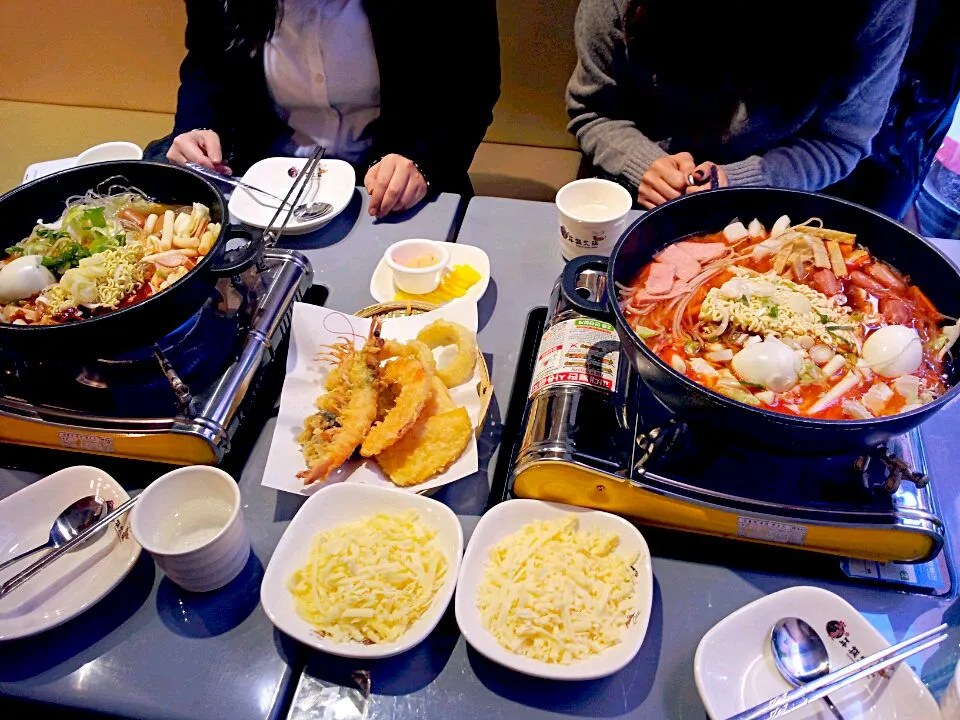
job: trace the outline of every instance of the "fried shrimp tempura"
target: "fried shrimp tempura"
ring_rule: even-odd
[[[362,456],[370,457],[379,453],[399,440],[418,420],[431,394],[431,381],[433,374],[417,359],[410,357],[399,357],[388,362],[380,371],[380,381],[385,386],[396,386],[400,388],[394,404],[385,414],[382,421],[378,422],[370,429],[362,443],[360,450]]]
[[[381,360],[386,360],[398,357],[414,357],[420,361],[431,375],[436,372],[436,363],[432,350],[423,343],[418,340],[412,340],[406,343],[402,343],[394,340],[384,340],[384,345],[381,355]]]
[[[436,365],[432,351],[424,344],[416,340],[412,340],[406,343],[394,340],[384,339],[384,345],[380,355],[382,361],[400,357],[409,357],[419,359],[430,376],[435,375]],[[382,421],[395,404],[401,387],[395,384],[381,384],[377,421]]]
[[[436,373],[448,388],[452,388],[469,380],[473,373],[477,360],[477,344],[475,334],[462,325],[442,320],[438,320],[422,329],[416,339],[431,349],[447,345],[457,345],[457,354],[453,361],[444,367],[437,367]]]
[[[307,485],[326,479],[330,472],[348,460],[362,442],[376,419],[378,410],[380,355],[384,342],[379,337],[380,323],[375,321],[364,347],[358,351],[350,340],[334,346],[326,356],[336,363],[326,382],[327,392],[316,401],[319,412],[305,419],[304,430],[298,437],[308,469],[297,474]]]

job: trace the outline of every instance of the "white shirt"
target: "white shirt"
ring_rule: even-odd
[[[360,0],[285,0],[281,24],[264,49],[264,66],[268,88],[283,117],[294,132],[290,152],[295,155],[307,155],[320,143],[327,149],[327,155],[355,163],[361,160],[372,144],[370,125],[380,114],[380,77],[370,26]]]

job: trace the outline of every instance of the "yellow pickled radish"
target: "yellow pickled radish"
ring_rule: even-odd
[[[474,285],[481,279],[481,275],[472,267],[468,265],[455,265],[444,276],[435,290],[429,293],[417,295],[398,291],[395,296],[395,301],[419,301],[434,304],[442,304],[463,296]]]

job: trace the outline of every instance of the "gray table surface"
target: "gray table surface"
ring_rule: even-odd
[[[368,199],[366,191],[360,186],[345,211],[317,232],[300,236],[288,236],[283,239],[282,246],[303,252],[311,261],[314,271],[314,283],[325,285],[332,291],[327,305],[339,310],[352,311],[375,302],[369,293],[370,278],[388,246],[397,241],[410,238],[421,238],[442,241],[453,239],[462,213],[461,200],[458,195],[444,193],[432,198],[408,212],[389,215],[381,220],[375,220],[367,213]]]
[[[62,626],[32,638],[0,644],[0,695],[131,717],[252,720],[276,717],[284,710],[288,687],[297,667],[299,646],[274,629],[259,605],[259,588],[264,566],[303,499],[260,486],[274,422],[271,418],[248,446],[235,448],[224,465],[239,480],[245,520],[254,550],[250,563],[233,583],[214,593],[195,595],[180,592],[157,568],[146,552],[123,582],[94,608]],[[461,206],[459,195],[444,194],[405,214],[376,222],[366,213],[367,194],[359,187],[347,210],[327,226],[312,234],[283,240],[283,246],[305,251],[314,266],[317,282],[331,285],[330,305],[349,311],[373,302],[368,292],[368,281],[386,245],[412,236],[443,240],[454,236]],[[140,488],[170,468],[136,463],[27,451],[18,463],[23,470],[0,469],[0,497],[6,497],[50,471],[85,461],[112,473],[127,489]]]
[[[910,662],[937,696],[943,691],[957,660],[960,637],[960,615],[954,607],[954,597],[935,598],[799,576],[789,568],[759,570],[733,569],[692,557],[663,557],[654,552],[655,593],[649,631],[638,657],[626,668],[608,679],[583,683],[559,683],[529,678],[498,667],[471,649],[459,634],[451,608],[433,634],[419,647],[393,659],[359,664],[310,652],[290,720],[317,716],[295,710],[325,685],[353,686],[351,671],[367,669],[373,684],[368,717],[398,720],[447,718],[495,720],[571,717],[704,720],[705,715],[693,681],[694,650],[706,631],[736,609],[767,594],[799,584],[817,585],[837,593],[857,607],[891,642],[947,621],[951,637],[937,650],[917,656]],[[481,247],[490,255],[493,280],[480,305],[480,345],[491,367],[496,394],[481,445],[481,473],[453,484],[436,496],[457,511],[468,534],[473,529],[485,504],[503,418],[510,396],[526,314],[534,306],[545,305],[563,264],[556,245],[557,221],[553,204],[490,198],[471,199],[456,241]],[[960,501],[956,500],[958,483],[954,453],[960,405],[954,404],[923,426],[933,482],[948,526],[948,543],[955,558],[960,547]],[[960,259],[960,242],[937,242],[956,260]],[[744,544],[738,550],[746,559],[757,546]]]

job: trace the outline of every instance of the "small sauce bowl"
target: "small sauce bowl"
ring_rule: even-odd
[[[438,286],[443,275],[449,264],[449,253],[444,243],[423,239],[407,239],[393,244],[385,251],[384,260],[393,273],[395,285],[403,292],[411,294],[425,294],[434,291]],[[421,266],[425,258],[433,258],[434,262]]]

